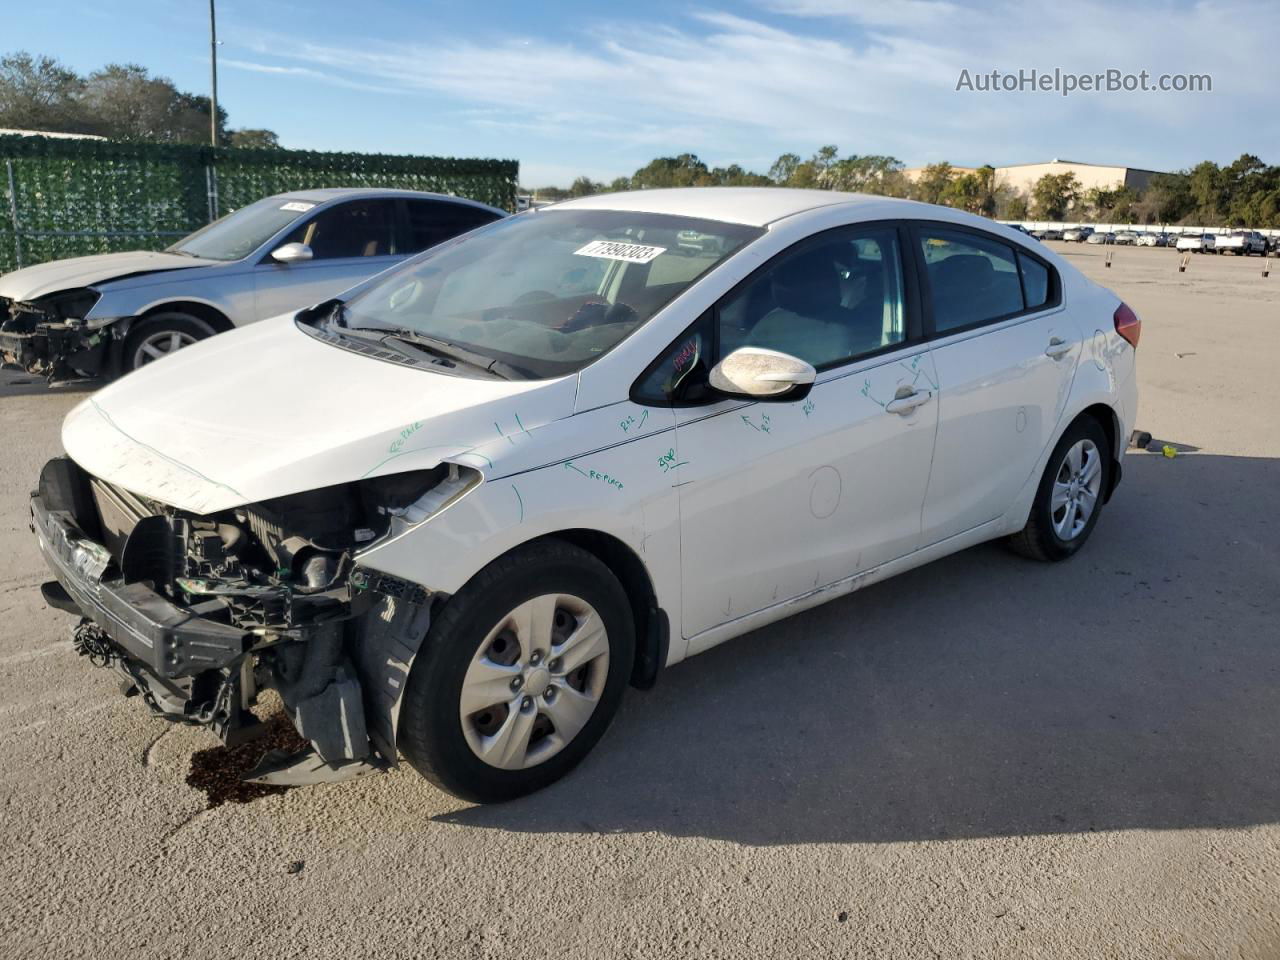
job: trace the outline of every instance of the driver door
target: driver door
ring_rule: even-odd
[[[682,533],[683,629],[691,654],[700,651],[697,635],[914,551],[918,545],[938,414],[931,357],[921,338],[916,305],[907,301],[901,253],[907,248],[903,231],[892,224],[832,230],[792,248],[756,272],[704,317],[673,350],[670,364],[694,369],[677,392],[676,456]],[[818,370],[818,380],[805,398],[777,401],[722,400],[692,385],[718,360],[737,347],[750,345],[780,350],[806,360]],[[890,402],[906,397],[917,398],[905,406]],[[695,402],[680,406],[681,394]]]

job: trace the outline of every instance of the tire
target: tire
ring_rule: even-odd
[[[1049,562],[1064,560],[1076,553],[1088,539],[1101,513],[1112,470],[1111,453],[1106,433],[1100,424],[1090,416],[1082,416],[1071,425],[1056,445],[1041,479],[1026,525],[1007,542],[1015,552],[1032,559]],[[1081,468],[1087,468],[1090,462],[1096,463],[1096,470],[1074,502],[1088,507],[1089,513],[1082,525],[1077,522],[1078,512],[1072,512],[1068,521],[1069,505],[1055,506],[1055,501],[1061,502],[1060,493],[1081,487],[1058,484],[1060,476],[1073,470],[1069,458],[1078,449],[1085,453]],[[1091,462],[1087,455],[1091,445],[1094,458]],[[1088,495],[1091,491],[1092,503],[1090,507]]]
[[[214,332],[206,322],[189,314],[178,311],[169,311],[156,314],[135,325],[126,338],[121,356],[121,373],[128,373],[152,361],[214,334]]]
[[[411,669],[400,714],[398,746],[413,767],[428,780],[457,798],[480,803],[503,802],[534,792],[560,779],[582,760],[604,734],[621,701],[634,661],[635,627],[630,603],[619,581],[600,560],[583,550],[556,539],[529,544],[489,564],[447,602],[431,627]],[[581,643],[571,646],[572,636],[596,636],[580,627],[602,624],[607,651],[566,669],[559,656],[588,655]],[[540,618],[519,614],[535,608],[544,612],[540,622],[550,623],[548,609],[555,609],[555,632],[545,650],[539,649],[545,631],[523,631]],[[464,716],[464,693],[478,709]],[[566,742],[560,742],[562,729],[578,725]],[[582,713],[591,698],[595,707]],[[590,649],[603,646],[597,637]]]

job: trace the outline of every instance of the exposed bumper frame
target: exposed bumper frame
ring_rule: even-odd
[[[143,584],[102,579],[110,560],[105,548],[89,539],[78,527],[68,511],[52,509],[37,492],[31,499],[31,526],[49,568],[86,617],[94,621],[126,653],[162,681],[192,676],[205,670],[229,667],[248,650],[253,636],[233,626],[202,618],[197,610],[179,607]]]

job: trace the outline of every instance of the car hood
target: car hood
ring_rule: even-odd
[[[60,291],[91,286],[115,279],[149,273],[222,264],[218,261],[159,252],[136,251],[79,257],[40,264],[11,272],[0,277],[0,296],[18,302],[30,301]]]
[[[453,459],[482,470],[492,461],[479,450],[487,445],[514,442],[513,438],[573,413],[577,376],[547,381],[520,382],[453,376],[367,357],[318,340],[297,328],[290,314],[213,337],[146,366],[97,392],[73,409],[64,422],[62,438],[67,454],[90,473],[139,495],[199,514],[374,476],[428,468]]]

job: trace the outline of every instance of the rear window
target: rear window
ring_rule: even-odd
[[[943,334],[1052,305],[1056,296],[1053,270],[1041,261],[996,239],[964,231],[927,227],[921,230],[920,242],[931,292],[935,332]]]
[[[1027,309],[1033,309],[1046,305],[1050,299],[1050,283],[1049,272],[1046,266],[1019,251],[1018,260],[1022,273],[1023,287]]]
[[[1024,304],[1015,251],[1007,244],[966,233],[926,228],[920,239],[932,295],[935,328],[938,334],[1021,312]]]
[[[497,214],[485,209],[464,204],[445,201],[417,200],[407,200],[406,204],[408,235],[408,253],[417,253],[453,237],[499,218]]]

